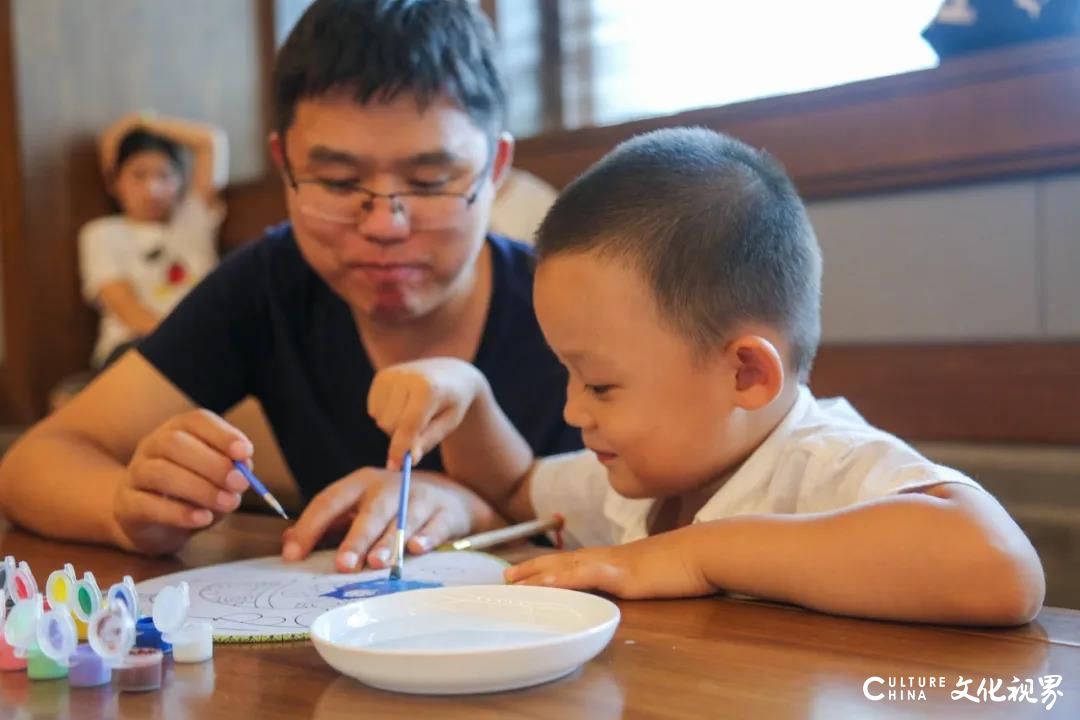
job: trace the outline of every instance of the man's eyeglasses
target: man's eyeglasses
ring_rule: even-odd
[[[488,157],[482,170],[474,176],[464,192],[414,190],[401,192],[378,193],[350,180],[341,181],[325,178],[310,178],[296,179],[287,160],[283,166],[290,186],[297,195],[298,209],[311,219],[355,228],[374,210],[376,199],[387,199],[393,213],[404,217],[412,230],[418,231],[447,229],[461,225],[477,198],[483,181],[491,169],[494,153],[489,147]]]

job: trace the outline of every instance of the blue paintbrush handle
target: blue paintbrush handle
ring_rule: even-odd
[[[402,480],[400,490],[397,526],[398,531],[404,531],[406,522],[408,498],[409,494],[411,474],[411,452],[406,452],[403,460],[402,471]]]

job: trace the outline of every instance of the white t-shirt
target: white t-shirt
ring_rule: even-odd
[[[101,311],[99,334],[91,362],[98,367],[115,347],[134,338],[134,333],[116,317],[97,303],[99,292],[105,284],[118,280],[128,280],[140,302],[162,316],[168,313],[192,287],[217,265],[216,234],[224,215],[223,209],[209,207],[196,193],[189,193],[166,224],[133,221],[121,215],[108,216],[89,222],[80,230],[79,253],[83,297]]]
[[[695,523],[746,514],[782,514],[827,512],[879,497],[928,488],[943,483],[962,483],[978,488],[978,484],[958,471],[932,463],[901,440],[868,424],[845,399],[816,400],[807,387],[801,387],[796,403],[782,422],[705,504],[693,519]],[[628,543],[648,536],[647,523],[654,499],[631,499],[620,496],[608,485],[606,469],[589,450],[540,459],[532,475],[530,493],[538,518],[560,513],[565,519],[564,535],[570,548]]]

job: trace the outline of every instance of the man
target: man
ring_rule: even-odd
[[[511,165],[513,140],[504,130],[505,98],[495,62],[491,26],[467,0],[316,0],[293,30],[277,58],[274,81],[276,123],[269,149],[283,180],[290,221],[228,258],[156,331],[60,411],[38,424],[11,450],[0,467],[0,509],[17,523],[52,537],[110,543],[141,553],[174,552],[195,532],[235,509],[247,484],[232,462],[250,462],[251,442],[218,415],[249,394],[259,398],[308,506],[295,526],[286,531],[283,556],[300,559],[328,532],[346,532],[336,557],[341,571],[385,563],[397,484],[398,458],[387,458],[387,437],[366,414],[368,388],[377,369],[415,359],[445,356],[473,361],[494,398],[538,455],[580,447],[580,438],[561,421],[566,378],[537,328],[531,305],[532,258],[523,246],[484,234],[495,190]],[[420,551],[468,528],[468,518],[484,501],[442,475],[438,453],[431,453],[419,465],[410,507],[411,549]]]

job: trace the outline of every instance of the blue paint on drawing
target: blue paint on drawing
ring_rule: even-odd
[[[323,593],[320,597],[329,597],[344,600],[354,600],[377,596],[386,595],[409,590],[442,587],[443,583],[408,580],[393,580],[386,578],[351,583],[340,586],[327,593]]]

